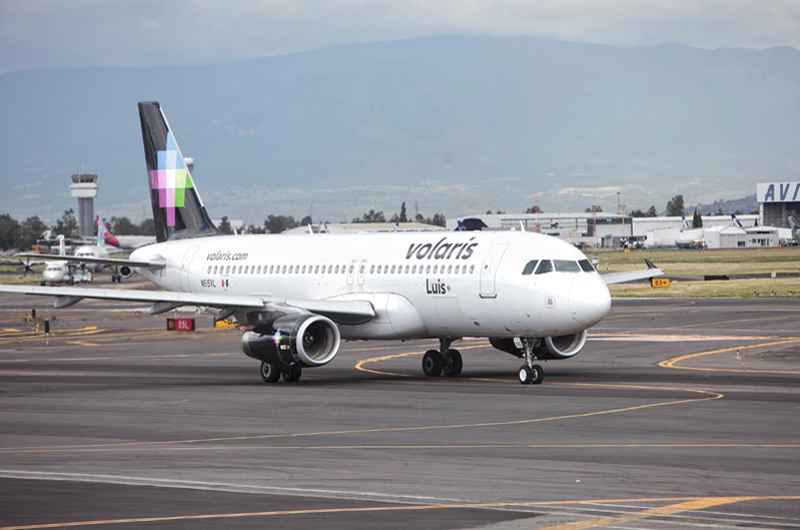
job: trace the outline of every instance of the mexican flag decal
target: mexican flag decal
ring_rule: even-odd
[[[227,279],[222,279],[221,281],[221,285],[224,289],[225,288],[229,287],[229,280]]]

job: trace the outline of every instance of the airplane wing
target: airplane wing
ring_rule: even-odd
[[[648,279],[663,275],[663,271],[657,267],[649,260],[645,259],[648,268],[640,270],[615,273],[602,274],[601,277],[605,282],[608,285],[616,284]]]
[[[44,264],[47,262],[42,260],[38,261],[24,261],[19,259],[15,260],[11,259],[0,259],[0,264],[5,265],[28,266],[34,266]]]
[[[376,316],[374,308],[370,302],[357,300],[288,300],[271,297],[253,296],[234,296],[223,294],[192,293],[165,291],[56,287],[0,285],[0,292],[56,297],[54,307],[58,309],[68,307],[85,298],[94,299],[152,303],[150,314],[160,314],[187,305],[219,308],[230,315],[236,309],[257,309],[280,313],[309,312],[324,315],[341,324],[357,324],[367,322]]]
[[[89,263],[113,266],[121,266],[125,265],[136,268],[159,269],[165,267],[165,262],[149,261],[137,261],[125,259],[86,257],[51,255],[32,253],[25,253],[16,255],[22,257],[34,257],[46,260],[55,260],[79,263]]]

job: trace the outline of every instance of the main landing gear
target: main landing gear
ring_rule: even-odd
[[[463,360],[459,351],[454,349],[450,349],[450,345],[458,338],[440,338],[440,350],[429,350],[423,355],[422,366],[424,374],[429,377],[437,377],[443,374],[449,377],[454,377],[460,375],[463,367]]]
[[[302,367],[298,365],[275,365],[264,362],[262,362],[260,371],[262,379],[265,383],[272,383],[277,382],[282,376],[285,382],[298,382],[302,373]]]
[[[525,363],[519,368],[519,382],[522,384],[541,384],[544,377],[544,372],[542,366],[534,363],[536,356],[534,349],[536,342],[536,338],[521,338],[525,359]]]

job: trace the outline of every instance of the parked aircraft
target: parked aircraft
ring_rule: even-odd
[[[102,222],[103,235],[105,243],[114,247],[124,250],[134,250],[143,246],[155,243],[156,239],[155,236],[125,235],[120,235],[116,236],[112,235],[106,224]]]
[[[134,269],[164,290],[115,290],[13,286],[0,286],[0,292],[56,296],[55,308],[68,307],[85,298],[151,302],[150,314],[161,314],[185,305],[207,306],[220,320],[232,316],[247,327],[240,340],[243,353],[261,362],[261,378],[266,382],[299,380],[303,368],[324,366],[336,357],[342,339],[384,340],[438,338],[440,349],[426,351],[421,362],[426,376],[458,376],[464,361],[453,343],[464,337],[487,337],[495,347],[524,360],[519,372],[519,383],[542,383],[543,371],[537,361],[566,359],[576,356],[586,344],[587,330],[607,316],[611,303],[607,284],[654,277],[662,273],[648,262],[648,269],[600,276],[583,253],[570,244],[553,237],[524,231],[487,232],[332,234],[325,237],[257,235],[224,236],[211,221],[160,105],[156,102],[139,103],[148,182],[158,243],[134,250],[129,261],[86,257],[88,263],[119,266],[124,276]]]
[[[64,283],[71,285],[75,283],[73,272],[69,262],[63,261],[53,261],[48,263],[42,274],[42,278],[40,285],[45,286],[47,283],[53,286],[57,284]],[[65,236],[58,235],[59,245],[59,256],[66,256]]]
[[[57,256],[45,255],[30,253],[25,253],[18,255],[24,257],[38,257],[50,261],[62,261],[75,271],[73,280],[81,282],[93,282],[93,274],[108,268],[112,271],[112,282],[121,282],[123,277],[130,277],[130,269],[121,269],[121,267],[129,264],[128,260],[111,259],[105,245],[105,240],[103,236],[103,232],[99,227],[103,226],[102,214],[98,218],[98,232],[96,244],[84,245],[77,248],[71,257],[62,252]],[[59,236],[62,245],[64,240],[63,236]]]

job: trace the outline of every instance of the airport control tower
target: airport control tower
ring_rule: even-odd
[[[98,175],[94,173],[76,173],[71,176],[72,182],[70,189],[72,196],[78,198],[78,214],[79,236],[90,238],[94,236],[94,223],[93,200],[98,195]]]

